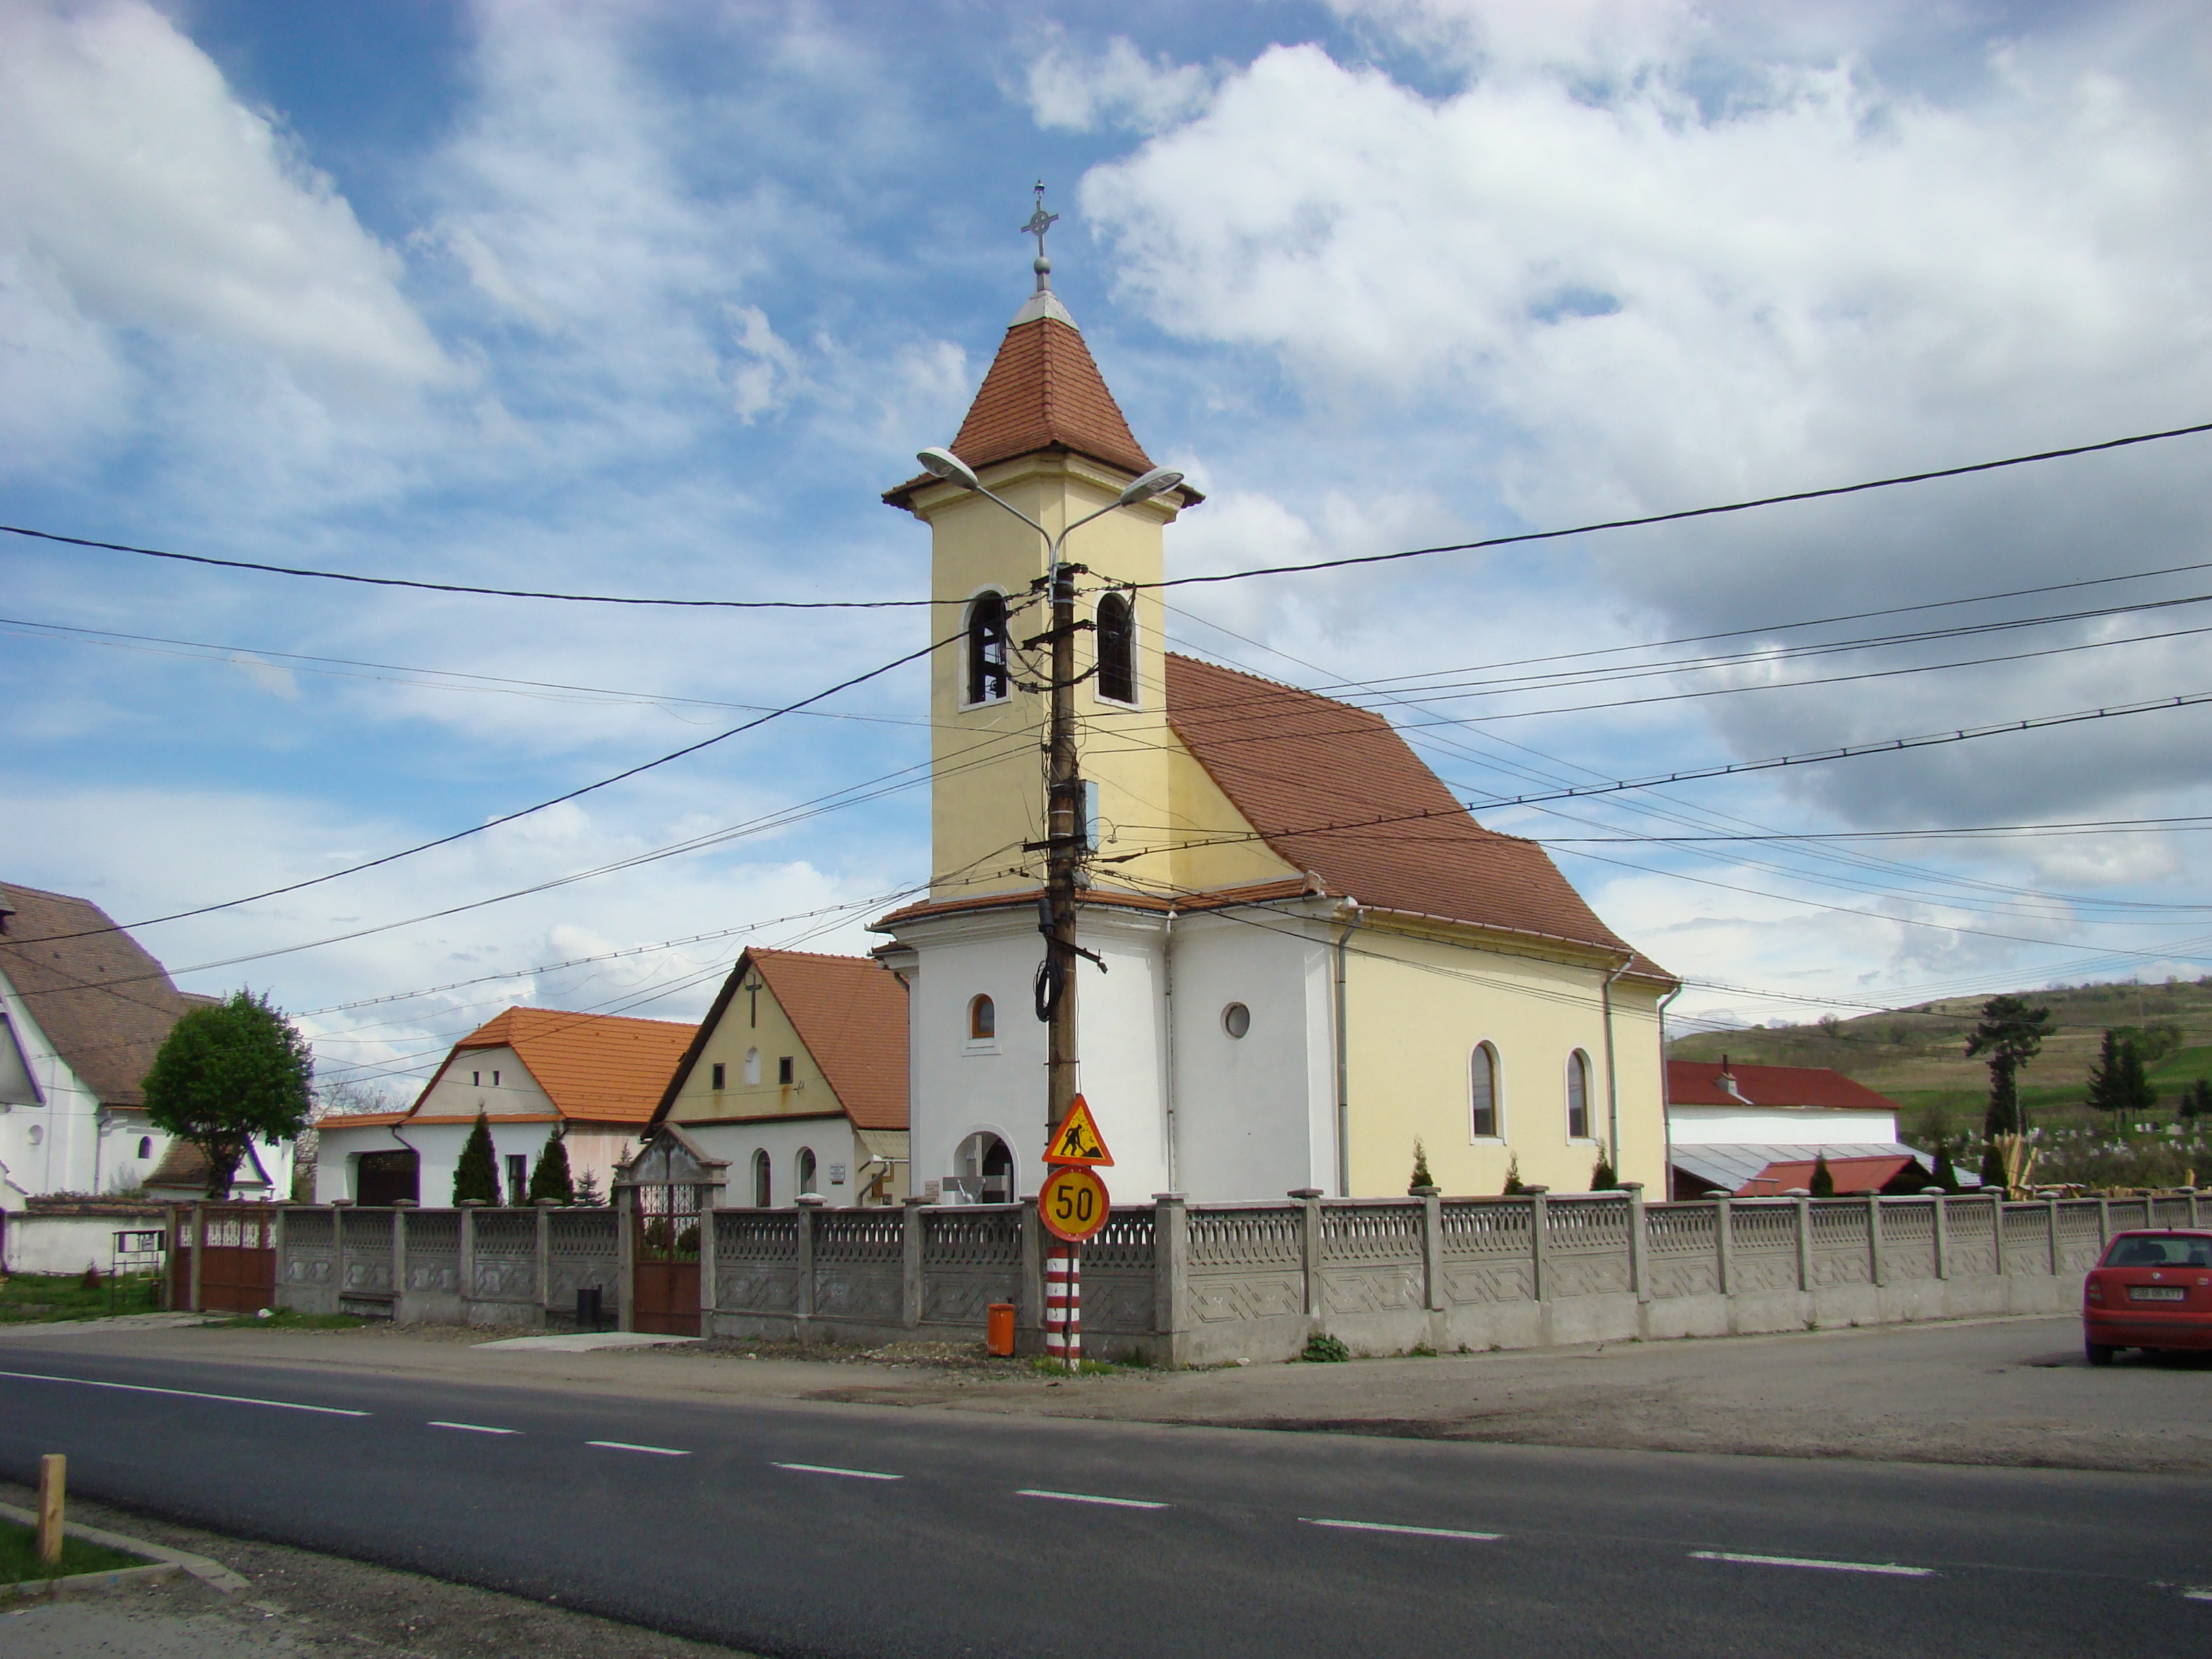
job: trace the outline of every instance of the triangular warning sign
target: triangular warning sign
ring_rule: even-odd
[[[1104,1144],[1085,1100],[1079,1094],[1075,1097],[1069,1113],[1054,1133],[1042,1161],[1050,1165],[1111,1166],[1115,1161]]]

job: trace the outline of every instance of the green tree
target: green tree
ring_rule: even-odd
[[[1597,1154],[1592,1169],[1590,1190],[1594,1192],[1620,1189],[1620,1183],[1608,1149],[1601,1140],[1597,1145]]]
[[[2212,1076],[2199,1079],[2182,1094],[2178,1115],[2184,1119],[2212,1118]]]
[[[1417,1137],[1413,1148],[1413,1162],[1408,1190],[1408,1195],[1418,1195],[1428,1189],[1433,1189],[1435,1185],[1426,1162],[1425,1147],[1420,1139]]]
[[[455,1167],[453,1195],[454,1205],[477,1200],[488,1205],[499,1205],[501,1196],[495,1149],[486,1115],[481,1109]]]
[[[2118,1115],[2124,1125],[2155,1105],[2156,1096],[2148,1079],[2142,1057],[2134,1041],[2121,1030],[2107,1030],[2103,1033],[2099,1057],[2090,1066],[2087,1101],[2091,1107]]]
[[[1833,1175],[1825,1158],[1825,1152],[1816,1152],[1816,1160],[1809,1179],[1808,1190],[1811,1196],[1817,1198],[1834,1197],[1836,1191]]]
[[[254,1139],[270,1141],[293,1139],[308,1124],[313,1107],[313,1060],[306,1041],[286,1017],[262,997],[242,988],[222,1004],[192,1009],[177,1020],[158,1053],[142,1087],[151,1126],[199,1148],[207,1158],[209,1199],[227,1198],[237,1168]]]
[[[557,1127],[550,1134],[531,1176],[527,1194],[529,1203],[550,1200],[565,1205],[574,1202],[575,1194],[562,1131]]]
[[[1502,1191],[1503,1195],[1525,1194],[1529,1189],[1519,1176],[1516,1155],[1510,1158],[1509,1167]]]
[[[1956,1193],[1962,1189],[1953,1162],[1948,1138],[1939,1138],[1929,1179],[1928,1184],[1939,1187],[1948,1193]]]
[[[2002,1160],[1994,1145],[1995,1136],[2025,1133],[2026,1125],[2018,1098],[2017,1073],[2035,1056],[2051,1028],[2048,1007],[2031,1007],[2021,997],[2006,994],[1991,998],[1982,1006],[1980,1024],[1968,1039],[1966,1052],[1968,1058],[1985,1057],[1990,1078],[1990,1093],[1984,1121],[1984,1147],[1982,1172],[1985,1182],[2001,1183],[2005,1180]]]

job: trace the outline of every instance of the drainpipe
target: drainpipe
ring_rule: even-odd
[[[1632,954],[1601,981],[1601,994],[1608,1102],[1608,1156],[1619,1180],[1622,1155],[1620,1143],[1618,1097],[1611,992],[1613,985],[1627,972],[1634,959]]]
[[[1162,975],[1163,984],[1164,1072],[1163,1096],[1168,1191],[1179,1190],[1177,1128],[1176,1095],[1175,1012],[1172,958],[1172,935],[1176,913],[1171,904],[1165,919],[1163,938]]]
[[[1336,1134],[1338,1196],[1349,1198],[1349,1082],[1346,966],[1349,939],[1360,923],[1362,913],[1355,900],[1347,896],[1340,909],[1348,917],[1335,944],[1335,1025],[1337,1073]]]
[[[1671,1115],[1668,1109],[1668,1097],[1665,1030],[1665,1016],[1668,1006],[1681,994],[1684,986],[1679,982],[1658,1004],[1659,1050],[1665,1161],[1663,1193],[1669,1200],[1674,1197],[1672,1189],[1673,1177]]]

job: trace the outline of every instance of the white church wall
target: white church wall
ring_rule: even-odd
[[[1115,1204],[1144,1204],[1170,1186],[1164,1097],[1165,1008],[1159,981],[1160,940],[1164,918],[1151,913],[1120,913],[1101,910],[1081,914],[1078,942],[1106,958],[1107,973],[1084,961],[1077,969],[1079,1086],[1116,1163],[1098,1171]],[[1042,1032],[1031,1008],[1024,1015]]]
[[[0,1208],[20,1210],[30,1196],[59,1193],[91,1193],[96,1190],[100,1102],[48,1041],[28,1007],[4,976],[0,976],[0,1005],[38,1101],[0,1104]]]
[[[711,1158],[725,1162],[722,1207],[749,1206],[754,1202],[754,1162],[756,1152],[766,1152],[770,1173],[769,1204],[778,1207],[792,1206],[799,1194],[797,1174],[801,1150],[812,1152],[816,1161],[816,1179],[811,1190],[834,1208],[855,1205],[861,1188],[858,1168],[870,1155],[860,1145],[849,1120],[840,1115],[681,1127],[684,1134]]]
[[[1045,1123],[1046,1027],[1033,1018],[1031,983],[1041,944],[1030,909],[948,918],[901,930],[902,939],[915,946],[909,1031],[915,1064],[909,1107],[912,1190],[920,1194],[953,1173],[956,1152],[969,1135],[984,1131],[1000,1136],[1012,1153],[1017,1194],[1036,1192]],[[969,1001],[979,994],[993,998],[997,1036],[985,1042],[969,1040]]]

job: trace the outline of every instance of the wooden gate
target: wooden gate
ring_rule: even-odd
[[[251,1314],[274,1306],[276,1263],[276,1210],[270,1205],[206,1206],[199,1211],[204,1248],[194,1238],[194,1210],[179,1209],[172,1255],[172,1307],[191,1308],[194,1255],[200,1255],[198,1310]]]
[[[630,1328],[641,1333],[690,1336],[701,1335],[701,1252],[710,1222],[713,1195],[719,1191],[723,1164],[703,1158],[681,1133],[664,1125],[623,1170],[617,1184],[626,1190],[631,1233]]]

